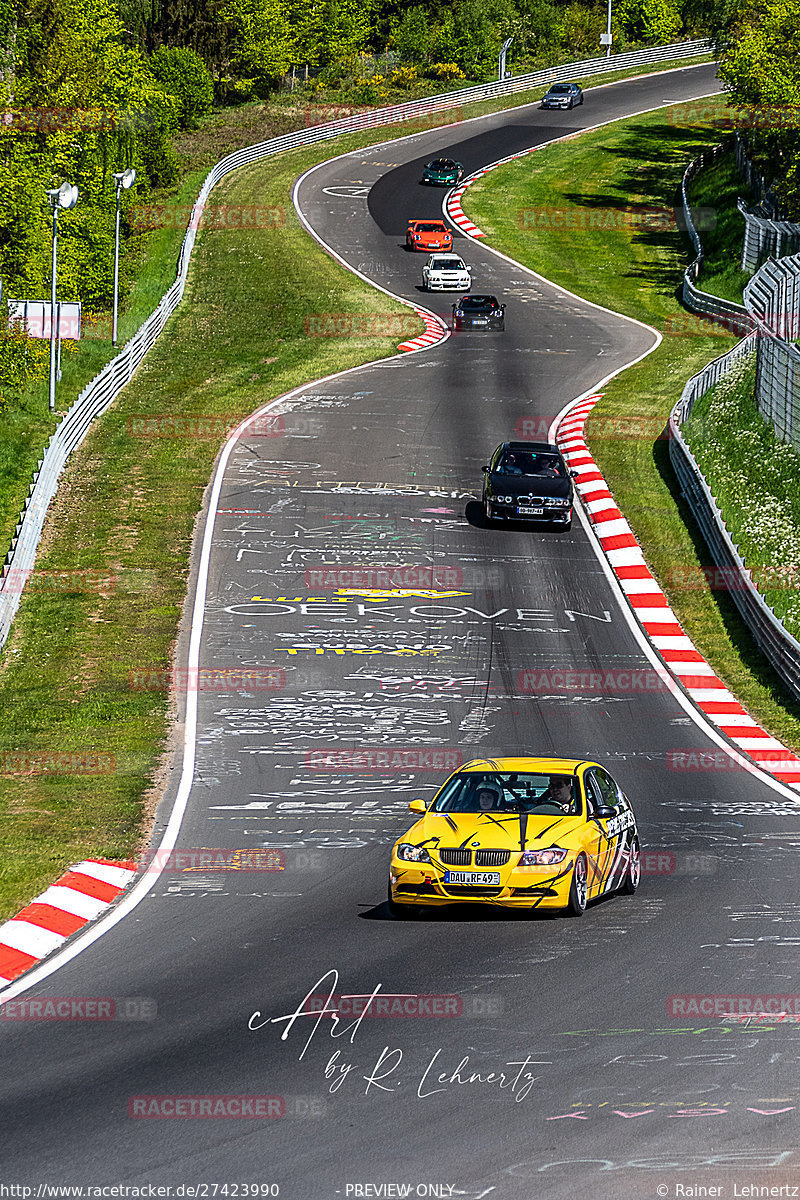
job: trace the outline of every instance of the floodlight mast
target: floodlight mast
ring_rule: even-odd
[[[500,57],[498,60],[498,78],[502,83],[506,76],[506,56],[513,41],[513,34],[511,37],[507,37],[500,51]]]
[[[51,275],[51,316],[49,378],[49,411],[55,411],[56,364],[57,288],[57,246],[58,226],[57,221],[59,208],[72,209],[77,201],[79,192],[77,186],[64,181],[58,189],[45,189],[52,208],[52,252]]]
[[[135,181],[136,173],[135,169],[130,168],[122,172],[113,173],[116,188],[115,235],[114,273],[113,290],[112,346],[116,347],[117,343],[118,315],[119,270],[120,211],[120,199],[121,191],[130,188]]]

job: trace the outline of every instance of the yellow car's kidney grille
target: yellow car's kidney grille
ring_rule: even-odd
[[[478,867],[494,867],[503,866],[508,863],[510,856],[510,851],[506,850],[477,850],[475,857],[475,865]]]
[[[477,850],[474,855],[474,866],[479,867],[497,867],[507,865],[510,858],[510,851],[502,849],[488,849],[484,850]],[[441,862],[447,866],[473,866],[473,851],[468,848],[460,848],[439,848],[438,853]]]
[[[450,848],[448,849],[439,849],[438,854],[441,862],[448,866],[467,866],[471,865],[472,853],[468,848]]]

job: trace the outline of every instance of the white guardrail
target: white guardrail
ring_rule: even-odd
[[[2,571],[0,586],[0,648],[5,644],[21,598],[24,583],[32,570],[46,514],[57,489],[59,478],[73,450],[82,442],[93,420],[107,410],[135,372],[183,297],[189,264],[201,215],[211,190],[232,170],[281,152],[339,136],[344,133],[395,124],[460,105],[521,92],[559,79],[606,73],[639,65],[698,56],[712,52],[711,43],[704,39],[565,64],[503,81],[478,85],[388,107],[366,111],[249,146],[227,155],[209,172],[193,207],[179,257],[176,279],[152,313],[116,357],[86,386],[54,432],[36,471]]]

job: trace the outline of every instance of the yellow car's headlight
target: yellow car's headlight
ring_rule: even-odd
[[[522,853],[518,866],[547,866],[559,864],[564,860],[568,852],[565,848],[551,847],[546,849],[531,850],[527,850]]]
[[[406,843],[400,843],[397,847],[397,857],[402,860],[416,862],[431,862],[430,856],[425,848]]]

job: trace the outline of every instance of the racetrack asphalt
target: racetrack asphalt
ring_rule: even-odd
[[[400,1183],[417,1195],[531,1198],[676,1196],[680,1186],[784,1185],[797,1181],[797,1024],[744,1024],[676,1009],[672,996],[792,995],[799,913],[792,870],[798,839],[798,802],[742,771],[670,770],[674,750],[714,748],[669,691],[527,691],[524,671],[651,671],[581,523],[566,532],[488,529],[480,516],[481,465],[523,419],[545,429],[564,405],[653,344],[652,332],[569,297],[457,235],[454,248],[473,266],[475,290],[496,292],[508,304],[505,334],[457,334],[433,349],[384,361],[307,388],[286,403],[281,425],[237,441],[222,480],[210,560],[201,659],[205,667],[281,669],[286,683],[280,690],[199,694],[197,764],[178,846],[282,851],[283,871],[165,871],[137,908],[34,990],[37,997],[146,997],[145,1020],[1,1021],[3,1178],[17,1184],[180,1185],[277,1185],[284,1200],[403,1194],[354,1189]],[[638,893],[597,902],[578,920],[458,909],[394,921],[384,905],[390,844],[411,822],[407,801],[432,794],[446,770],[322,770],[316,751],[365,749],[463,755],[550,754],[597,758],[616,776],[635,807],[649,868]],[[469,170],[563,133],[715,90],[713,66],[674,71],[591,90],[582,109],[552,114],[531,106],[360,151],[326,163],[305,176],[296,200],[307,221],[336,253],[387,290],[446,314],[451,300],[418,291],[423,255],[404,250],[406,219],[441,215],[442,191],[419,184],[421,164],[446,153]],[[141,1119],[128,1115],[133,1097],[280,1096],[280,1120]],[[447,998],[421,1008],[442,1015],[368,1017],[344,1029],[306,1017],[286,1022],[308,994],[370,995],[379,984],[383,994]],[[317,582],[324,563],[332,568],[436,567],[438,595],[380,596],[381,584],[332,589]],[[158,815],[163,830],[176,792],[172,785]]]

